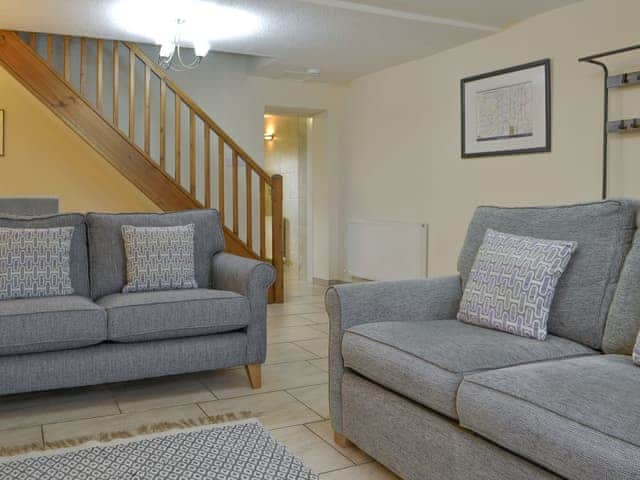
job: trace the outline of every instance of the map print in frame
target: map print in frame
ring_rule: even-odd
[[[550,151],[550,96],[549,59],[463,79],[461,83],[462,129],[462,158],[474,157],[544,152]]]

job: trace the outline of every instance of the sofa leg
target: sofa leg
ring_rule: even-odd
[[[334,432],[334,439],[335,443],[341,447],[345,448],[349,447],[353,447],[354,445],[350,440],[343,435],[336,432]]]
[[[261,388],[262,384],[261,373],[261,364],[251,364],[245,366],[246,371],[252,388],[257,389]]]

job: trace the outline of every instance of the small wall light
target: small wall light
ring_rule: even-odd
[[[264,136],[264,140],[267,141],[273,141],[275,138],[275,134],[273,133],[265,133]]]

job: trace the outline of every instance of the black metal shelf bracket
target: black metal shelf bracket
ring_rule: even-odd
[[[640,72],[626,73],[610,77],[607,65],[599,59],[640,49],[640,44],[636,44],[631,46],[578,58],[578,62],[584,62],[599,66],[604,71],[603,94],[603,102],[604,118],[603,122],[602,175],[602,199],[607,198],[608,176],[608,138],[609,132],[614,132],[626,131],[632,128],[638,128],[631,126],[632,122],[637,122],[638,119],[631,119],[628,124],[625,120],[613,122],[609,122],[609,88],[623,87],[633,84],[640,83]],[[609,123],[614,123],[616,127],[613,131]]]

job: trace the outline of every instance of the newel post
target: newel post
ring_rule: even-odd
[[[284,254],[283,249],[283,237],[284,233],[283,228],[283,179],[281,175],[274,175],[272,178],[272,234],[273,264],[276,270],[276,282],[274,286],[274,299],[275,303],[284,303],[284,269],[283,258]]]

